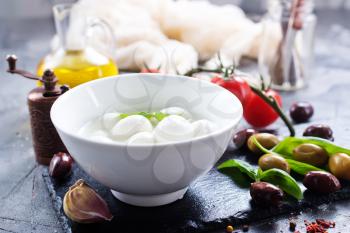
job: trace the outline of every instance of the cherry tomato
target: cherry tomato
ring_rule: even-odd
[[[211,82],[221,86],[222,87],[226,89],[232,93],[239,99],[242,104],[244,104],[246,97],[250,94],[251,90],[248,84],[245,80],[238,76],[232,75],[231,75],[226,79],[225,79],[219,76],[215,76],[215,77],[211,79]]]
[[[140,72],[141,73],[160,73],[159,69],[155,68],[142,68]]]
[[[246,121],[250,124],[255,127],[264,127],[269,125],[278,119],[279,115],[278,114],[273,108],[266,103],[265,104],[264,100],[253,92],[251,92],[249,96],[246,98],[244,106],[244,117]],[[268,90],[263,92],[269,96],[270,96],[275,98],[279,106],[282,106],[282,99],[280,95],[276,92],[272,90]]]

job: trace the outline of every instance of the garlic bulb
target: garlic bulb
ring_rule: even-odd
[[[105,220],[110,221],[114,217],[110,212],[106,202],[88,185],[86,184],[84,180],[80,179],[73,185],[69,189],[64,196],[63,205],[63,209],[66,215],[72,220],[76,222],[83,223],[90,223],[99,222]]]

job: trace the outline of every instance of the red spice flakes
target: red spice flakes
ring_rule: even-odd
[[[328,233],[327,229],[330,228],[334,228],[335,226],[335,222],[328,221],[323,219],[316,219],[316,222],[310,222],[306,220],[304,220],[304,221],[306,228],[306,232],[309,233]]]
[[[316,219],[316,223],[324,227],[325,228],[335,228],[335,222],[329,221],[322,219]]]

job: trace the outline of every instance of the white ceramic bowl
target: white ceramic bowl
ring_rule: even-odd
[[[182,197],[191,183],[211,169],[224,152],[230,142],[235,127],[242,117],[242,107],[238,99],[227,90],[209,82],[193,78],[172,75],[154,74],[129,74],[92,81],[81,85],[70,90],[57,99],[51,109],[51,119],[68,150],[78,164],[90,175],[98,181],[112,189],[114,196],[124,202],[139,206],[156,206],[170,203]],[[98,142],[87,139],[78,134],[79,129],[88,121],[114,109],[119,112],[156,111],[169,106],[183,107],[191,112],[195,118],[208,119],[220,127],[212,134],[181,142],[150,145],[130,145],[119,143]]]

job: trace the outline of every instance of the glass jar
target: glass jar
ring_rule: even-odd
[[[288,91],[299,89],[305,85],[306,78],[310,76],[310,70],[313,61],[314,41],[314,36],[317,19],[313,12],[314,4],[314,0],[269,0],[268,7],[268,12],[263,20],[263,35],[258,57],[259,69],[260,73],[271,82],[272,88]]]

